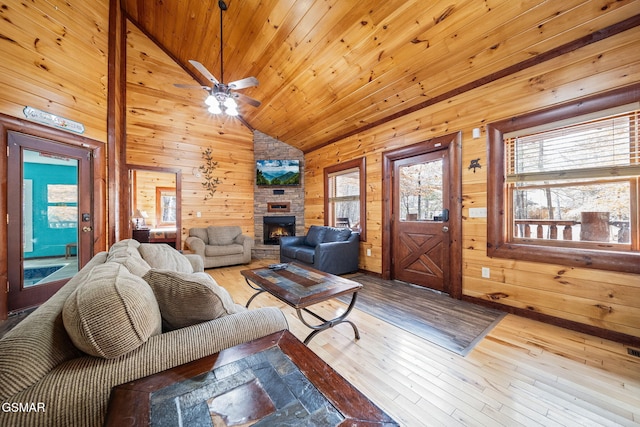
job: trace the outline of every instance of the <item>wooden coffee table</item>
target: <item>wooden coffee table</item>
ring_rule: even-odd
[[[114,387],[111,393],[105,426],[187,425],[191,426],[210,425],[241,426],[304,425],[328,427],[341,426],[395,426],[399,425],[288,331],[281,331],[259,339],[224,350],[219,353],[128,383]]]
[[[355,305],[358,291],[363,287],[360,283],[328,273],[320,271],[304,265],[290,262],[285,269],[271,269],[266,267],[240,271],[248,285],[257,292],[247,301],[246,308],[260,293],[267,292],[295,309],[299,318],[305,325],[313,330],[303,342],[307,345],[315,335],[322,331],[342,323],[347,323],[352,326],[356,340],[360,339],[359,331],[354,323],[346,319]],[[327,320],[309,309],[309,306],[329,300],[345,294],[353,294],[350,303],[346,311],[336,318]],[[311,324],[303,317],[303,312],[307,313],[319,320],[320,324]]]

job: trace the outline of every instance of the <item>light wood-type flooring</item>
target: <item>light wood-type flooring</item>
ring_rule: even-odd
[[[612,426],[640,426],[640,358],[628,355],[624,345],[508,314],[466,357],[459,356],[358,310],[357,305],[350,317],[360,328],[361,340],[354,341],[352,328],[346,323],[318,334],[308,346],[337,371],[401,424],[405,426]],[[239,273],[242,269],[259,267],[275,260],[261,260],[250,265],[206,270],[220,284],[229,290],[236,302],[244,304],[253,293]],[[281,307],[287,316],[291,332],[303,341],[309,331],[297,318],[295,311],[268,294],[262,294],[253,301],[251,307],[274,305]],[[343,303],[333,300],[313,307],[327,317],[346,308]]]

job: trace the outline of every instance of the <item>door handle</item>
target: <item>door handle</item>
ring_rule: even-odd
[[[446,233],[447,232],[449,231],[449,227],[447,226],[443,226],[442,229],[442,231]]]
[[[84,226],[82,229],[83,232],[89,232],[93,230],[94,229],[90,226]]]

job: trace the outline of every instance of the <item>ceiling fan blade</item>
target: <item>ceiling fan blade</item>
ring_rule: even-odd
[[[199,62],[194,60],[189,60],[189,61],[201,74],[215,85],[219,84],[219,82],[209,71],[206,67]]]
[[[228,84],[228,87],[235,90],[242,89],[250,87],[258,86],[259,83],[256,77],[248,77],[243,79],[242,79],[232,82]]]
[[[239,93],[233,92],[232,95],[235,98],[241,101],[242,102],[249,104],[255,107],[259,107],[261,104],[261,102],[250,97]]]
[[[209,86],[197,85],[178,84],[174,84],[175,87],[187,89],[203,89],[209,91],[211,91],[211,88]]]

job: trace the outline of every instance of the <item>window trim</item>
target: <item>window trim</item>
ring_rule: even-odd
[[[505,120],[487,124],[487,206],[488,210],[487,225],[487,253],[489,257],[558,264],[564,266],[590,268],[640,274],[640,251],[614,251],[578,248],[549,247],[518,242],[508,242],[507,229],[508,231],[505,186],[505,145],[503,141],[503,134],[547,123],[568,119],[576,116],[588,114],[637,101],[640,97],[640,84],[635,84],[630,86],[546,109]],[[632,203],[632,209],[639,208]]]
[[[330,166],[324,168],[324,225],[329,226],[329,218],[328,214],[329,210],[329,189],[328,180],[330,176],[343,171],[347,171],[353,169],[358,169],[359,173],[359,182],[360,192],[359,196],[360,208],[360,241],[366,241],[366,162],[365,157],[361,157],[352,160]]]

